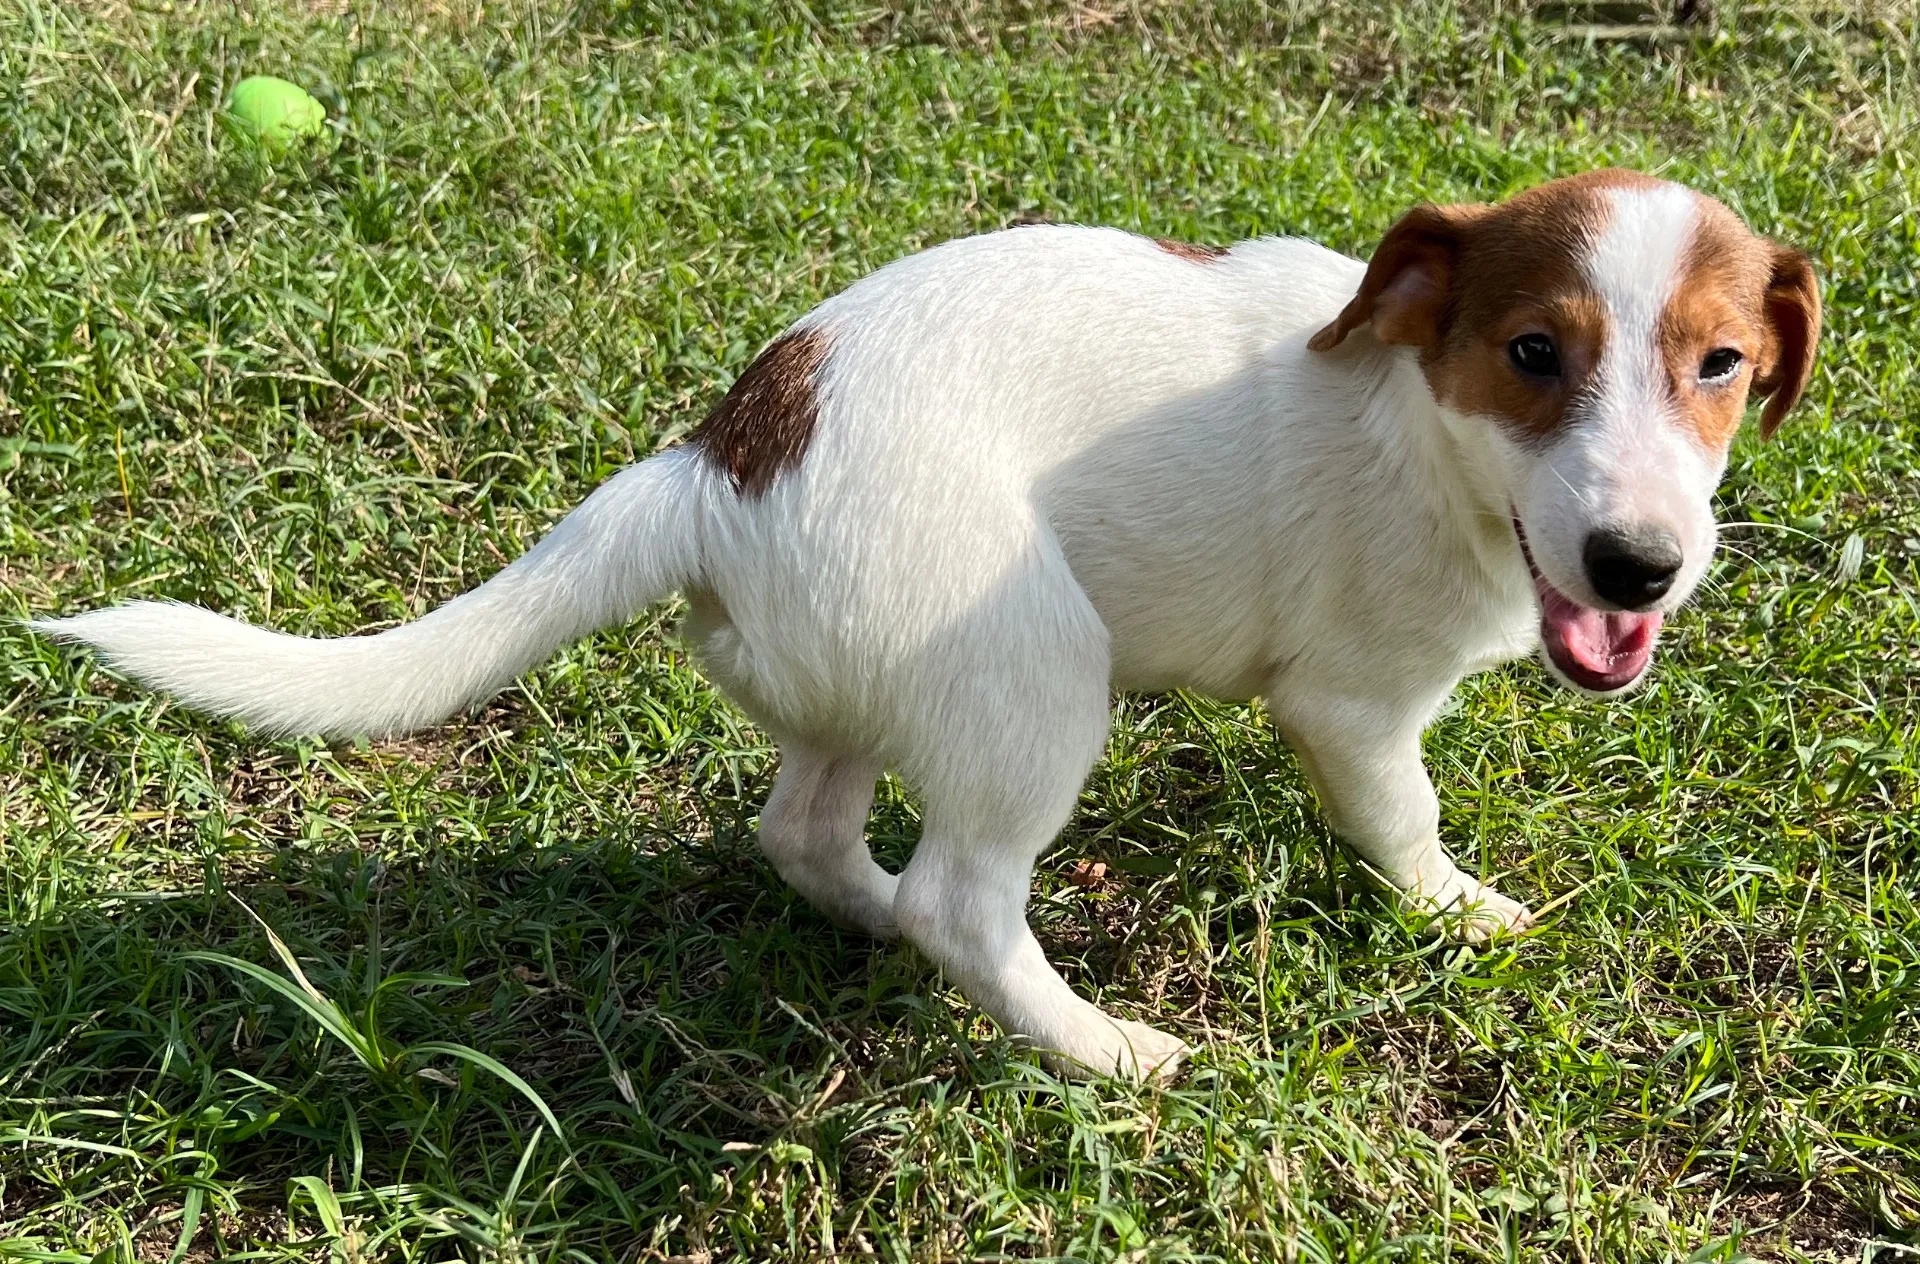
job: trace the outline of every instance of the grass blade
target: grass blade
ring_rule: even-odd
[[[291,1002],[349,1049],[364,1066],[375,1071],[386,1069],[371,1056],[363,1038],[334,1003],[309,985],[303,988],[258,964],[211,950],[198,950],[183,954],[189,959],[224,966],[252,978]]]
[[[425,1042],[409,1047],[407,1054],[442,1054],[463,1060],[494,1075],[516,1090],[534,1106],[553,1133],[565,1144],[565,1133],[557,1117],[539,1093],[525,1080],[498,1060],[470,1047],[449,1042]]]

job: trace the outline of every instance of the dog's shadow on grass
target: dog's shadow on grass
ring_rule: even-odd
[[[504,838],[480,850],[442,846],[397,859],[353,850],[284,849],[246,883],[185,892],[108,897],[64,907],[60,916],[0,929],[0,1092],[48,1100],[141,1098],[163,1114],[213,1109],[231,1115],[273,1114],[350,1152],[347,1130],[440,1120],[448,1147],[506,1127],[522,1137],[551,1113],[576,1145],[616,1137],[661,1159],[717,1157],[728,1140],[758,1144],[783,1134],[825,1094],[840,1099],[969,1071],[961,1014],[934,994],[928,968],[913,954],[833,927],[785,891],[742,832],[695,840],[635,833],[557,844]]]
[[[62,905],[60,915],[0,929],[0,1001],[18,1022],[0,1042],[0,1080],[10,1092],[49,1096],[155,1090],[151,1081],[236,1074],[296,1092],[353,1099],[408,1078],[407,1092],[472,1091],[532,1120],[538,1109],[456,1062],[404,1053],[425,1043],[458,1044],[495,1060],[526,1081],[556,1115],[622,1118],[693,1140],[762,1139],[778,1132],[832,1080],[840,1097],[933,1079],[1000,1080],[1022,1056],[992,1035],[915,951],[835,927],[788,890],[758,853],[747,815],[761,790],[755,787],[702,839],[632,831],[559,843],[507,834],[480,848],[441,843],[399,853],[289,845],[239,881],[212,863],[199,890],[113,895]],[[1139,948],[1102,932],[1101,898],[1122,900],[1136,932],[1142,908],[1180,902],[1178,891],[1078,891],[1067,869],[1041,934],[1069,954],[1087,986]],[[884,797],[870,828],[877,855],[896,869],[910,852],[918,824],[909,809]]]
[[[1064,1091],[956,996],[917,952],[835,927],[790,891],[761,857],[751,828],[766,778],[706,794],[698,834],[671,835],[643,822],[572,840],[508,826],[480,845],[382,835],[378,849],[303,844],[211,860],[191,889],[57,902],[58,914],[0,930],[0,1095],[35,1104],[31,1131],[85,1146],[93,1180],[156,1179],[180,1147],[274,1182],[328,1171],[341,1188],[396,1189],[413,1180],[463,1192],[512,1189],[514,1160],[556,1123],[582,1189],[553,1197],[565,1206],[617,1192],[635,1231],[810,1153],[853,1193],[877,1189],[898,1157],[898,1130],[926,1127],[927,1107],[1012,1081],[1017,1098]],[[1170,850],[1148,869],[1134,820],[1106,814],[1128,798],[1101,773],[1058,851],[1043,860],[1033,918],[1044,944],[1082,992],[1144,1019],[1186,1013],[1184,1032],[1210,1028],[1220,989],[1177,947],[1189,922],[1212,936],[1253,933],[1220,910],[1271,896],[1240,845],[1204,840]],[[1193,747],[1152,761],[1158,780],[1136,788],[1193,831],[1221,807],[1219,758]],[[896,870],[911,853],[920,825],[909,801],[883,791],[868,829],[877,857]],[[1129,779],[1130,747],[1119,743],[1111,776]],[[1296,871],[1295,898],[1316,884]]]

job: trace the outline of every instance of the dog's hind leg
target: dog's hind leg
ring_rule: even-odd
[[[992,668],[955,680],[938,722],[943,744],[902,767],[923,793],[926,829],[900,881],[896,910],[901,932],[1010,1035],[1036,1046],[1062,1071],[1145,1077],[1174,1070],[1186,1048],[1178,1038],[1145,1025],[1113,1018],[1077,995],[1048,962],[1025,917],[1034,862],[1069,818],[1089,770],[1103,750],[1109,725],[1108,667],[1103,627],[1062,565],[1070,592],[1054,592],[1049,617],[999,622],[1043,643],[982,645]]]
[[[823,913],[842,924],[889,940],[899,935],[893,908],[899,879],[872,860],[865,839],[865,825],[882,765],[871,758],[832,753],[797,741],[781,741],[781,766],[761,817],[758,841],[782,877]]]
[[[1092,758],[1083,745],[1076,758],[1060,758],[1043,772],[1051,774],[1052,785],[1003,785],[943,786],[927,790],[925,833],[900,882],[897,915],[903,935],[942,968],[967,997],[993,1017],[1008,1034],[1040,1048],[1052,1064],[1069,1073],[1121,1074],[1138,1079],[1174,1069],[1186,1048],[1178,1038],[1142,1024],[1113,1018],[1076,994],[1046,959],[1025,918],[1033,863],[1067,821]]]

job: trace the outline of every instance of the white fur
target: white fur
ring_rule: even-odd
[[[100,648],[115,665],[204,707],[280,731],[391,732],[437,719],[498,687],[553,647],[681,587],[692,602],[688,632],[707,671],[780,743],[784,762],[762,820],[763,845],[783,876],[834,917],[918,945],[1005,1028],[1074,1065],[1140,1074],[1175,1064],[1183,1048],[1173,1036],[1109,1017],[1073,993],[1045,959],[1023,916],[1033,862],[1064,825],[1107,738],[1110,690],[1184,687],[1232,697],[1265,696],[1344,839],[1422,908],[1460,912],[1472,933],[1525,922],[1525,910],[1461,871],[1441,848],[1436,797],[1421,763],[1420,732],[1462,676],[1532,649],[1539,613],[1508,519],[1518,480],[1533,476],[1488,425],[1439,410],[1412,352],[1359,334],[1328,355],[1304,347],[1357,289],[1363,266],[1308,242],[1262,238],[1202,264],[1115,230],[1037,226],[954,242],[892,264],[823,304],[801,322],[830,339],[812,447],[761,499],[743,499],[692,449],[665,452],[616,477],[519,564],[420,622],[372,637],[314,643],[251,629],[183,606],[132,605],[39,626]],[[874,864],[861,837],[875,777],[891,766],[924,796],[925,836],[898,877]],[[1596,274],[1611,283],[1638,245],[1602,248]]]

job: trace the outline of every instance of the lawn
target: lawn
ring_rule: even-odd
[[[1896,1260],[1920,1255],[1920,662],[1919,16],[1912,4],[1716,5],[1711,24],[1634,39],[1572,26],[1617,7],[1504,3],[1079,7],[931,0],[883,11],[852,0],[412,0],[0,0],[0,1260],[951,1259]],[[1830,318],[1815,385],[1777,442],[1742,435],[1721,500],[1726,549],[1700,599],[1674,623],[1651,689],[1607,705],[1572,696],[1527,662],[1469,680],[1427,741],[1447,838],[1460,862],[1548,912],[1537,934],[1478,950],[1430,940],[1359,879],[1256,705],[1179,696],[1121,699],[1110,750],[1036,885],[1035,926],[1077,988],[1201,1046],[1173,1085],[1064,1084],[1010,1046],[911,952],[836,930],[783,888],[752,843],[772,750],[690,667],[667,608],[569,649],[475,714],[401,742],[266,741],[187,713],[21,631],[17,620],[136,596],[179,598],[304,634],[342,634],[404,621],[491,575],[622,464],[681,437],[783,323],[859,275],[927,244],[1028,219],[1080,220],[1208,243],[1294,232],[1360,253],[1413,201],[1496,198],[1558,173],[1631,164],[1692,183],[1819,260]],[[297,79],[326,103],[338,143],[265,162],[230,143],[214,112],[235,80],[260,71]],[[887,785],[871,825],[878,854],[897,865],[918,831],[912,797]]]

